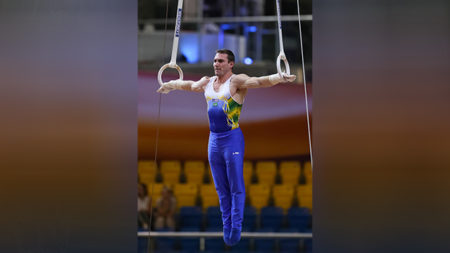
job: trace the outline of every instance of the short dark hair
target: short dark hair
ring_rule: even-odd
[[[148,196],[148,190],[147,185],[143,183],[139,183],[139,184],[142,188],[144,193],[144,196]]]
[[[235,62],[235,58],[234,54],[231,50],[225,49],[220,49],[216,50],[216,53],[225,54],[227,54],[227,58],[229,62]]]

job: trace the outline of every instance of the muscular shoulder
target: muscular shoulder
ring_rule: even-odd
[[[231,81],[231,84],[237,88],[239,88],[244,82],[250,78],[248,75],[244,74],[238,74],[234,76]]]
[[[234,76],[232,80],[232,81],[237,82],[245,82],[249,77],[248,75],[244,74],[238,74]]]
[[[247,89],[243,87],[243,84],[250,78],[248,75],[244,74],[237,74],[239,75],[235,75],[231,80],[230,87],[231,95],[234,96],[235,96],[235,94],[241,95],[242,97],[245,96],[246,92]],[[242,100],[240,103],[242,103],[243,99]]]
[[[192,91],[201,92],[203,92],[205,89],[211,78],[212,77],[204,76],[199,81],[192,83],[191,88]]]

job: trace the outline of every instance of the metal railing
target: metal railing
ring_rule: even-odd
[[[163,232],[143,231],[139,231],[137,234],[138,237],[186,237],[193,238],[191,237],[198,238],[215,238],[219,237],[219,238],[223,237],[223,232]],[[298,239],[305,238],[312,238],[312,233],[299,233],[297,232],[293,233],[279,232],[281,233],[271,232],[241,232],[241,238],[300,238]]]
[[[223,23],[246,22],[277,22],[277,16],[240,16],[238,17],[205,17],[191,18],[187,17],[182,19],[182,23],[195,23],[199,24],[208,23]],[[144,24],[165,24],[166,19],[144,19],[139,21],[139,23]],[[281,21],[298,21],[298,15],[281,15]],[[301,15],[301,21],[312,21],[312,15]],[[171,18],[166,20],[170,24],[175,24],[175,18]]]

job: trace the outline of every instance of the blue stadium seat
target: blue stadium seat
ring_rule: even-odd
[[[262,239],[255,239],[255,248],[254,252],[257,253],[271,253],[276,252],[276,241],[274,240],[268,240],[266,241]]]
[[[308,239],[304,239],[304,252],[307,253],[312,253],[312,239],[310,238]],[[312,232],[311,229],[307,229],[305,232],[311,233]]]
[[[162,252],[167,252],[172,251],[176,249],[176,239],[174,238],[156,237],[158,238],[154,238],[155,242],[156,245],[155,250]]]
[[[149,252],[158,253],[180,253],[179,251],[175,250],[154,250],[156,251],[151,251]]]
[[[278,207],[268,206],[270,207],[263,207],[261,210],[260,220],[261,222],[261,228],[270,228],[274,230],[274,231],[278,231],[281,227],[283,220],[284,217],[282,208]]]
[[[223,232],[223,228],[221,224],[219,225],[221,226],[210,227],[205,229],[205,232]]]
[[[222,250],[206,250],[201,253],[227,253],[229,252],[224,249],[220,249]]]
[[[200,230],[200,228],[198,227],[194,227],[188,226],[186,227],[182,227],[178,230],[181,232],[199,232]]]
[[[194,206],[184,206],[186,207],[181,207],[179,213],[179,226],[180,230],[186,231],[187,228],[190,231],[198,231],[201,229],[202,219],[202,211],[200,207]]]
[[[195,253],[199,252],[200,248],[200,239],[198,238],[184,238],[180,239],[180,247],[182,252],[187,253],[191,253],[189,252]]]
[[[243,226],[242,231],[247,232],[251,232],[255,230],[256,228],[256,223],[257,213],[255,208],[251,206],[246,206],[244,209],[244,218],[242,226]]]
[[[147,253],[148,245],[148,238],[144,237],[138,237],[138,253]]]
[[[221,252],[225,252],[225,246],[224,242],[222,238],[205,238],[205,251],[216,253]]]
[[[276,247],[276,241],[275,239],[263,238],[255,238],[254,241],[254,246],[255,252],[260,253],[268,253],[277,252],[275,251]],[[261,229],[257,229],[256,232],[273,232],[275,231],[271,228],[259,228]]]
[[[280,253],[289,253],[300,252],[300,245],[301,239],[289,238],[280,238],[278,242],[279,242],[279,249]],[[292,233],[299,232],[298,229],[294,228],[283,228],[278,232],[288,233]]]
[[[293,207],[288,210],[287,219],[288,217],[288,224],[289,228],[295,228],[299,230],[299,232],[303,232],[310,228],[311,222],[311,215],[308,209],[307,208]]]
[[[223,227],[222,226],[222,214],[219,207],[213,206],[215,207],[208,207],[206,213],[206,230],[211,231],[222,231]]]
[[[179,253],[183,252],[184,253],[196,253],[199,251],[200,247],[200,239],[198,238],[180,238],[179,241],[181,252],[180,252],[176,252]],[[182,227],[181,229],[180,227],[180,232],[197,232],[201,230],[197,227]]]
[[[241,238],[240,242],[234,246],[232,246],[229,252],[238,253],[246,253],[250,251],[250,239],[248,238]]]

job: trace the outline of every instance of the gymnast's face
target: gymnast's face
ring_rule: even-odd
[[[216,53],[215,57],[214,58],[214,65],[213,63],[215,75],[219,77],[223,76],[232,71],[232,68],[234,64],[234,62],[232,62],[228,61],[227,54]]]

